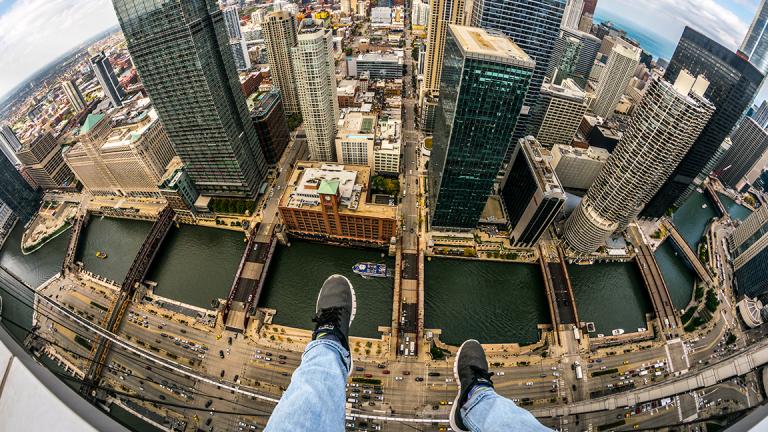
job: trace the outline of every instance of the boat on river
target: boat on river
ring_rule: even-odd
[[[621,335],[625,333],[624,329],[618,328],[620,329],[616,329],[612,330],[612,334],[613,336],[617,336]]]
[[[108,258],[108,254],[104,252],[98,251],[97,250],[96,254],[95,254],[97,258],[102,259],[106,259]]]
[[[380,264],[368,262],[362,262],[354,265],[352,269],[354,273],[358,274],[364,278],[380,278],[389,277],[391,274],[386,265],[387,264]]]

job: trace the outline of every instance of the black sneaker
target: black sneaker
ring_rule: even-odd
[[[493,384],[490,379],[492,375],[488,370],[488,365],[484,351],[479,342],[475,340],[467,340],[461,346],[457,354],[454,364],[454,376],[456,381],[459,385],[458,392],[453,404],[450,416],[450,424],[452,429],[456,431],[470,431],[464,424],[461,415],[461,408],[468,400],[468,394],[473,387],[478,384],[484,384],[493,388]]]
[[[348,337],[349,333],[349,328],[355,316],[356,310],[356,302],[355,293],[351,283],[346,277],[339,275],[331,275],[324,283],[319,292],[316,304],[316,314],[312,321],[317,324],[313,334],[313,340],[324,334],[335,336],[343,347],[349,351]]]

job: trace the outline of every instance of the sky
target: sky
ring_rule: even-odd
[[[40,68],[85,40],[117,24],[117,20],[110,0],[0,0],[0,98]],[[760,0],[599,0],[596,15],[633,29],[647,37],[657,39],[658,52],[673,49],[685,25],[691,25],[729,48],[736,49],[745,35]]]

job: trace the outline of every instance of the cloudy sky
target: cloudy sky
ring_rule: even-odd
[[[0,0],[0,98],[30,75],[53,59],[90,37],[118,23],[109,0]],[[731,48],[736,48],[746,32],[760,0],[599,0],[597,14],[607,17],[621,24],[631,25],[672,44],[676,43],[685,25],[693,26]]]

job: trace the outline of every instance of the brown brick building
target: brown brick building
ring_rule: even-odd
[[[310,239],[346,242],[363,242],[386,246],[397,233],[396,222],[396,207],[392,206],[366,203],[367,199],[370,170],[369,166],[353,165],[341,165],[318,162],[299,162],[280,201],[279,209],[284,223],[289,233],[296,236]]]

